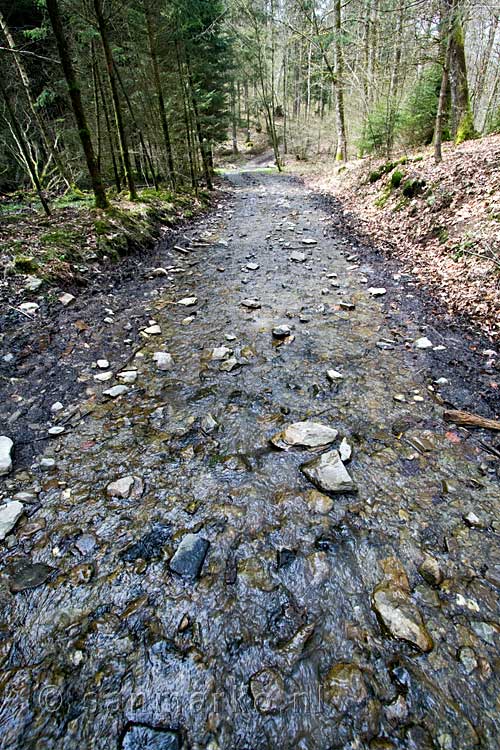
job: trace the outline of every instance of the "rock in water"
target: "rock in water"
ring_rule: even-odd
[[[192,306],[196,305],[198,300],[196,296],[190,296],[179,300],[177,304],[184,306]]]
[[[415,347],[419,349],[423,349],[432,348],[433,345],[431,341],[426,337],[421,337],[414,342]]]
[[[0,436],[0,476],[4,476],[10,472],[12,468],[12,464],[11,453],[13,446],[13,441],[9,437],[5,436]]]
[[[331,450],[312,460],[300,466],[300,469],[307,479],[317,486],[321,490],[334,493],[352,492],[356,491],[355,485],[340,458],[338,451]]]
[[[211,356],[212,360],[216,360],[216,361],[228,359],[233,353],[233,349],[223,346],[213,348]]]
[[[384,296],[386,293],[386,289],[382,287],[376,288],[378,287],[371,287],[366,291],[373,297],[377,297]]]
[[[130,475],[123,477],[108,484],[106,491],[109,497],[127,498],[130,496],[133,498],[137,498],[142,494],[143,486],[142,480],[138,477]]]
[[[173,365],[173,360],[172,355],[166,352],[155,352],[153,355],[153,359],[156,363],[157,369],[161,371],[168,371],[172,369]]]
[[[368,695],[363,674],[357,665],[353,663],[338,663],[331,667],[324,680],[324,691],[325,699],[343,713],[350,709],[352,710],[356,704],[361,704],[367,699]]]
[[[179,734],[174,730],[154,728],[140,724],[130,724],[126,729],[120,744],[121,750],[180,750],[181,744]]]
[[[171,570],[185,578],[195,579],[199,575],[209,547],[209,542],[198,534],[190,533],[184,536],[170,562],[169,566]]]
[[[400,561],[395,558],[388,558],[382,562],[384,573],[384,578],[375,588],[372,597],[373,608],[383,626],[395,637],[405,641],[415,646],[425,653],[432,650],[434,643],[424,624],[421,614],[410,598],[410,585],[405,571]]]
[[[14,527],[24,510],[24,507],[22,503],[17,501],[13,501],[0,505],[0,540],[4,540],[6,536]]]
[[[265,668],[254,674],[250,679],[250,690],[254,701],[255,707],[262,715],[278,713],[285,706],[286,700],[286,695],[283,680],[281,676],[276,670],[269,668]]]
[[[287,325],[282,325],[272,328],[272,337],[279,339],[283,339],[291,334],[291,328]]]
[[[56,569],[44,563],[35,563],[24,566],[9,578],[9,588],[12,593],[17,593],[29,589],[36,588],[45,582],[54,571]]]
[[[115,398],[124,394],[130,389],[125,385],[117,385],[103,391],[103,395],[107,396],[111,398]]]
[[[338,435],[338,431],[325,425],[308,421],[289,424],[286,428],[271,438],[271,442],[277,447],[283,450],[288,450],[295,447],[300,448],[318,448],[325,447],[334,442]]]
[[[261,308],[261,304],[259,300],[250,298],[249,298],[242,300],[240,304],[248,309],[257,309]]]

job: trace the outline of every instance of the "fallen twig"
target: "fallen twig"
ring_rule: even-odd
[[[450,410],[444,412],[444,419],[447,421],[452,422],[458,425],[468,427],[474,427],[498,431],[500,431],[500,421],[490,419],[459,410]]]

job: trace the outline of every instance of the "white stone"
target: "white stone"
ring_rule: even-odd
[[[154,324],[149,326],[144,329],[144,332],[149,335],[157,335],[161,334],[161,329],[159,325],[158,324]]]
[[[289,257],[290,260],[296,262],[303,262],[306,260],[306,256],[304,252],[293,251]]]
[[[48,471],[56,466],[56,462],[54,458],[44,457],[40,459],[39,465],[42,470],[47,471]]]
[[[377,297],[385,295],[387,290],[385,288],[381,287],[379,288],[375,287],[371,287],[366,291],[373,297]]]
[[[433,346],[432,342],[426,337],[421,337],[414,342],[415,347],[419,349],[425,349],[432,348]]]
[[[233,352],[233,350],[224,346],[220,346],[222,347],[217,347],[212,350],[211,356],[212,360],[224,360],[228,358]]]
[[[22,503],[14,500],[1,505],[0,506],[0,540],[4,540],[6,536],[14,527],[24,510],[24,507]]]
[[[111,398],[115,398],[124,394],[130,389],[125,385],[116,385],[104,391],[103,390],[103,394]]]
[[[240,304],[245,307],[249,309],[258,309],[262,306],[259,300],[252,298],[248,298],[243,300],[242,300]]]
[[[156,268],[151,271],[151,276],[155,277],[164,276],[168,276],[168,272],[165,268],[161,267]]]
[[[325,447],[335,441],[338,435],[338,431],[332,428],[322,424],[309,421],[304,421],[287,425],[283,430],[272,437],[271,441],[275,446],[285,450],[296,447],[313,448]]]
[[[355,491],[355,485],[340,458],[338,451],[331,450],[314,459],[313,460],[301,465],[300,469],[305,476],[322,491],[337,493],[350,492]]]
[[[58,298],[61,303],[63,306],[67,306],[72,303],[75,299],[75,296],[69,293],[65,293]]]
[[[108,381],[113,377],[113,373],[111,371],[100,373],[98,373],[94,376],[95,381],[104,382]]]
[[[64,426],[53,426],[48,430],[48,434],[52,436],[57,436],[63,433],[64,433],[65,429]]]
[[[12,468],[12,463],[11,454],[13,446],[13,442],[9,437],[5,436],[0,436],[0,476],[4,476],[10,472]]]
[[[344,379],[344,375],[338,371],[334,369],[329,369],[327,372],[327,376],[329,380],[333,382],[336,381]]]
[[[348,442],[346,438],[343,438],[340,444],[339,449],[339,455],[343,463],[349,461],[352,455],[352,447]]]
[[[108,369],[109,367],[109,361],[106,359],[98,359],[96,364],[99,369]]]
[[[166,352],[155,352],[153,355],[153,359],[155,362],[158,370],[165,371],[171,370],[173,366],[173,360],[172,355]]]
[[[32,302],[27,302],[19,304],[19,309],[29,314],[30,313],[34,313],[38,311],[39,307],[40,306],[36,303]]]
[[[133,485],[135,480],[134,476],[130,476],[123,477],[108,484],[106,491],[109,496],[114,497],[127,498]]]
[[[138,374],[137,370],[128,370],[117,373],[116,377],[123,383],[132,384],[137,380]]]
[[[62,403],[58,401],[56,402],[54,402],[50,408],[50,410],[52,413],[56,413],[62,410],[63,410],[64,407]]]
[[[449,380],[448,379],[444,377],[440,377],[434,382],[438,385],[445,385],[449,384]]]
[[[179,303],[177,304],[184,306],[192,306],[196,305],[198,300],[196,296],[191,296],[189,297],[183,298],[177,302]]]

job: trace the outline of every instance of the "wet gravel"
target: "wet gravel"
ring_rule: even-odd
[[[272,174],[233,174],[229,200],[187,232],[195,246],[185,255],[164,244],[155,254],[125,267],[122,283],[110,277],[106,305],[101,288],[92,307],[84,294],[63,312],[72,334],[64,330],[54,355],[55,327],[37,361],[32,389],[36,409],[26,442],[52,424],[65,426],[64,434],[40,442],[43,453],[16,448],[14,472],[0,482],[3,500],[24,491],[25,515],[1,544],[0,618],[1,734],[4,748],[110,748],[274,749],[381,748],[464,750],[498,746],[499,461],[482,443],[497,445],[491,434],[470,432],[442,422],[444,405],[493,411],[485,381],[463,380],[464,337],[428,315],[411,280],[383,273],[380,264],[300,183]],[[269,439],[289,423],[305,420],[335,428],[353,449],[347,468],[358,491],[328,496],[313,488],[299,468],[319,454],[313,450],[276,450]],[[121,380],[95,381],[97,357],[110,360],[109,372],[137,371],[137,378],[115,399],[102,393]],[[19,360],[17,349],[8,377],[28,378],[32,352]],[[79,385],[64,391],[47,367],[63,369]],[[155,352],[171,353],[172,369],[158,369]],[[416,350],[414,342],[423,335],[443,349]],[[367,288],[384,286],[387,294],[374,300]],[[182,269],[150,278],[158,266]],[[49,405],[58,399],[65,407],[51,417]],[[276,338],[271,332],[284,324],[292,330]],[[332,368],[344,376],[332,383],[326,373]],[[65,365],[63,344],[71,349],[71,366]],[[304,262],[289,260],[294,251],[306,254]],[[192,295],[198,300],[188,307],[177,302]],[[158,324],[160,334],[143,333]]]

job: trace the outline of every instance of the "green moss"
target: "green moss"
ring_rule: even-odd
[[[395,169],[390,178],[390,185],[392,189],[396,189],[400,186],[404,176],[403,172],[397,169]]]
[[[392,192],[390,183],[384,187],[384,189],[380,196],[379,196],[375,202],[375,205],[380,208],[383,208],[386,204]]]
[[[22,273],[26,273],[35,274],[39,268],[38,264],[33,257],[19,255],[14,258],[14,266],[16,271]]]
[[[462,143],[467,140],[478,138],[478,134],[474,127],[474,124],[472,112],[469,110],[462,118],[459,124],[455,140],[455,144],[458,145]]]

